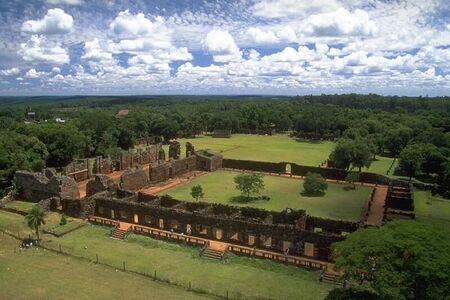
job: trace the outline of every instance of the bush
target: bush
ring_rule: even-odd
[[[59,224],[62,226],[62,225],[66,225],[67,223],[67,219],[65,214],[62,214],[61,217]]]
[[[318,195],[323,195],[328,187],[328,185],[325,179],[320,174],[308,172],[303,182],[303,184],[304,194],[317,196]]]

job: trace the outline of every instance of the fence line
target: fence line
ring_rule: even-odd
[[[229,289],[225,290],[223,295],[210,291],[199,288],[193,287],[192,281],[190,279],[187,284],[180,283],[161,276],[156,269],[152,272],[142,272],[126,268],[126,261],[122,261],[122,266],[115,266],[111,264],[105,262],[101,262],[101,257],[96,253],[95,259],[91,259],[85,256],[80,256],[63,250],[68,250],[69,248],[64,249],[60,243],[58,249],[55,249],[47,245],[39,244],[36,245],[36,246],[56,254],[63,255],[76,259],[88,262],[97,264],[118,270],[122,272],[134,274],[148,278],[153,280],[180,288],[197,294],[201,294],[211,296],[220,299],[230,299],[233,293],[228,290]],[[9,236],[17,240],[22,241],[23,239],[8,230],[0,229],[0,232]],[[16,248],[14,248],[14,252],[16,252]],[[236,295],[240,295],[239,291]]]

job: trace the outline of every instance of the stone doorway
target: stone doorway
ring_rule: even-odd
[[[139,218],[138,214],[134,214],[134,223],[139,223]]]

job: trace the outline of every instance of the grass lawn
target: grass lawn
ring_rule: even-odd
[[[376,156],[376,160],[372,162],[371,166],[368,169],[364,168],[363,169],[364,172],[368,172],[380,174],[385,176],[392,175],[394,171],[397,164],[397,160],[394,164],[394,165],[388,175],[387,172],[389,169],[393,161],[393,158],[381,156]]]
[[[348,190],[345,184],[328,183],[328,189],[323,197],[307,197],[300,194],[302,190],[302,180],[273,176],[264,176],[265,188],[262,194],[270,197],[270,201],[259,200],[246,203],[235,202],[232,198],[240,195],[239,191],[235,189],[234,178],[239,173],[237,172],[219,170],[197,178],[192,181],[161,192],[160,194],[168,194],[177,199],[191,201],[195,201],[190,195],[190,190],[193,185],[201,184],[205,196],[202,201],[234,205],[249,206],[276,211],[280,211],[288,207],[295,209],[305,209],[308,214],[315,216],[327,218],[351,220],[355,221],[359,220],[362,208],[370,195],[372,188],[357,186],[356,190]]]
[[[335,143],[327,141],[319,142],[298,141],[286,135],[276,135],[270,136],[238,134],[233,134],[231,138],[213,138],[209,136],[200,136],[195,138],[181,139],[177,140],[181,143],[182,157],[185,157],[185,142],[191,142],[197,150],[204,149],[209,149],[223,154],[225,158],[275,162],[291,162],[303,165],[313,166],[317,166],[328,157]],[[165,146],[166,153],[168,153],[168,146]]]
[[[436,196],[432,196],[430,192],[417,190],[414,193],[414,203],[416,214],[417,219],[420,221],[432,223],[439,225],[449,228],[450,224],[450,200],[446,200],[440,197]]]
[[[36,203],[29,202],[25,201],[20,201],[16,200],[14,201],[8,202],[5,206],[5,207],[12,208],[22,211],[29,211]]]
[[[148,278],[132,274],[119,272],[109,267],[89,263],[85,261],[57,254],[38,248],[34,248],[15,253],[13,250],[20,242],[8,236],[0,234],[0,285],[0,299],[120,299],[207,299],[206,296],[189,292],[181,288],[154,281]]]
[[[89,225],[59,238],[48,235],[43,236],[45,246],[58,250],[60,244],[63,250],[77,256],[94,260],[97,253],[100,262],[121,268],[125,260],[127,269],[152,274],[156,270],[157,276],[186,287],[191,280],[192,288],[222,295],[228,290],[230,298],[314,299],[323,299],[334,286],[318,282],[318,273],[305,270],[295,266],[289,266],[268,260],[264,260],[230,255],[228,262],[220,262],[199,257],[199,248],[157,240],[148,237],[137,235],[132,235],[125,241],[109,238],[110,227]],[[0,211],[0,229],[4,229],[13,223],[22,224],[23,230],[22,216]],[[106,277],[105,282],[117,287],[121,287],[137,295],[132,284],[122,283],[112,284],[113,280]],[[62,271],[59,273],[65,278],[71,277]],[[124,273],[115,273],[122,278]],[[170,295],[164,299],[174,299]],[[24,274],[23,280],[28,280]]]

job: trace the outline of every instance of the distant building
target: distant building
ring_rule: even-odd
[[[36,117],[36,113],[34,112],[27,112],[26,116],[26,120],[30,122],[35,121]]]
[[[127,109],[122,109],[124,110],[120,110],[117,114],[117,116],[128,116],[129,112],[129,110]]]
[[[59,123],[65,123],[66,121],[64,119],[60,118],[56,118],[55,121]]]

